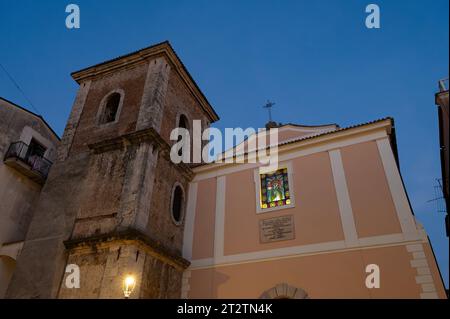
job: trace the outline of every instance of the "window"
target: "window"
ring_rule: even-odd
[[[120,93],[114,92],[108,96],[105,104],[104,105],[102,113],[99,122],[99,124],[105,124],[113,122],[115,122],[117,118],[120,109],[121,99],[122,97]]]
[[[260,175],[261,189],[261,208],[275,207],[280,206],[288,205],[291,203],[290,196],[287,168],[283,168],[276,171],[272,173],[262,174]]]
[[[177,125],[181,128],[189,129],[188,128],[188,121],[185,115],[180,115],[179,121],[179,125]]]
[[[30,142],[28,147],[27,158],[34,157],[38,157],[43,158],[46,151],[46,148],[43,146],[33,138],[32,138]]]
[[[189,130],[187,117],[186,116],[182,114],[183,115],[180,115],[178,124],[178,128],[183,128],[187,130]],[[183,155],[183,150],[181,147],[178,151],[178,155],[181,156]],[[182,138],[182,136],[179,136],[177,142],[180,142]]]
[[[271,171],[255,169],[255,179],[257,194],[257,212],[259,213],[271,211],[279,209],[293,207],[294,203],[292,177],[292,171],[290,163],[286,165]]]
[[[173,220],[176,224],[180,224],[182,220],[183,215],[184,203],[184,193],[182,188],[181,185],[177,184],[174,188],[172,192],[171,212]]]

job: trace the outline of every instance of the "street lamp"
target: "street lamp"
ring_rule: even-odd
[[[130,297],[130,296],[135,287],[136,281],[135,277],[132,275],[127,275],[124,280],[123,283],[123,292],[126,300],[127,299]]]

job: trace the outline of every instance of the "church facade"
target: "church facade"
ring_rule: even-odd
[[[192,131],[193,120],[199,120],[203,130],[220,119],[167,41],[73,73],[79,89],[54,162],[34,210],[34,214],[17,260],[17,265],[5,294],[7,298],[123,298],[123,277],[132,274],[137,281],[129,298],[445,298],[444,286],[426,233],[414,217],[399,170],[393,120],[388,118],[347,128],[331,125],[318,126],[276,125],[279,133],[279,166],[271,171],[256,163],[175,164],[170,157],[171,131],[178,126]],[[68,287],[67,267],[74,265],[80,269],[80,287]]]
[[[195,176],[190,186],[184,238],[184,257],[192,262],[184,274],[183,297],[191,298],[446,298],[443,283],[425,230],[415,219],[399,172],[393,119],[387,118],[347,128],[340,128],[335,125],[313,127],[290,125],[279,126],[279,162],[277,171],[267,171],[258,163],[206,165],[194,169]],[[376,273],[379,281],[375,284],[371,275]]]

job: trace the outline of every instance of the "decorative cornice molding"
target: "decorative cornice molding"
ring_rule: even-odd
[[[391,117],[371,122],[324,133],[319,135],[311,136],[305,138],[295,139],[280,143],[278,146],[278,152],[279,160],[285,160],[284,155],[305,150],[312,149],[319,146],[323,151],[330,151],[328,150],[339,147],[321,147],[324,145],[332,145],[338,143],[344,143],[341,141],[350,141],[354,139],[356,143],[362,142],[357,137],[366,136],[377,133],[382,134],[379,138],[387,136],[391,137],[393,125]],[[208,174],[208,173],[227,169],[232,170],[235,168],[240,171],[242,167],[253,168],[262,165],[249,163],[249,155],[246,151],[244,154],[245,158],[244,163],[235,163],[217,162],[207,163],[193,167],[193,170],[197,180],[199,176]],[[251,158],[254,159],[255,153],[254,151]],[[268,146],[263,150],[269,150]]]
[[[105,75],[118,70],[132,67],[140,63],[144,63],[151,59],[163,57],[167,60],[178,74],[186,85],[193,96],[198,102],[210,118],[211,122],[219,120],[218,116],[182,62],[168,41],[166,41],[161,43],[154,45],[108,61],[71,73],[73,79],[79,84],[83,81]]]
[[[193,179],[194,174],[190,166],[185,163],[174,164],[170,158],[170,146],[152,127],[147,129],[141,130],[97,142],[88,145],[88,148],[94,152],[94,154],[98,154],[119,149],[123,149],[127,145],[137,145],[143,143],[152,143],[154,147],[160,151],[162,156],[172,165],[177,169],[190,181]]]
[[[140,246],[149,254],[170,264],[182,271],[190,266],[190,262],[182,257],[173,253],[159,242],[154,240],[148,236],[134,229],[129,228],[123,231],[117,231],[105,234],[93,236],[86,238],[77,238],[64,241],[65,248],[71,251],[87,249],[96,249],[119,242],[123,242],[126,244],[132,244]]]
[[[131,144],[140,144],[146,142],[152,142],[156,147],[161,148],[165,148],[167,143],[165,142],[153,128],[149,128],[142,130],[136,131],[118,136],[113,138],[105,139],[88,145],[89,149],[90,149],[96,154],[107,152],[112,150],[121,149],[125,146]]]

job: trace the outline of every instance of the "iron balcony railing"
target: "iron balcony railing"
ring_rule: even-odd
[[[30,167],[30,170],[38,173],[44,178],[46,178],[52,165],[52,162],[44,157],[40,156],[40,155],[29,152],[29,146],[23,142],[13,142],[9,147],[7,152],[5,156],[5,161],[9,159],[14,158],[19,160],[26,164]]]

